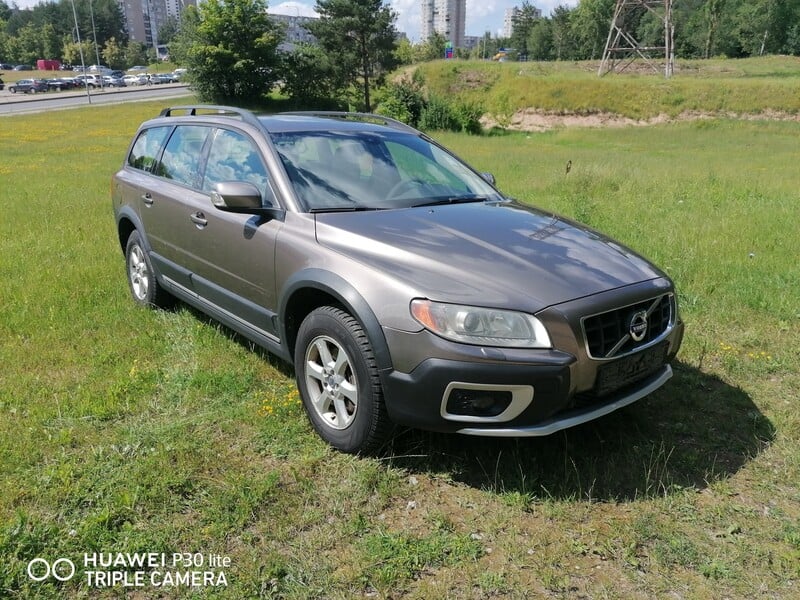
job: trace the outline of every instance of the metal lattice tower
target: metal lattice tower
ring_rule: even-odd
[[[622,72],[638,59],[642,60],[657,73],[662,72],[662,68],[659,64],[663,60],[663,74],[668,78],[673,74],[674,62],[674,26],[672,22],[672,0],[617,0],[613,17],[598,75],[602,76],[609,72]],[[636,40],[632,28],[647,10],[662,21],[664,30],[664,45],[652,46],[644,46]]]

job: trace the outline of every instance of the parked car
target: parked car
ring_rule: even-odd
[[[77,82],[79,86],[85,86],[91,89],[97,88],[103,86],[103,78],[101,75],[93,74],[80,74],[75,77],[75,81]]]
[[[23,93],[30,93],[45,92],[49,89],[47,84],[43,80],[33,79],[22,79],[8,86],[9,91],[12,93],[22,92]]]
[[[172,73],[172,77],[173,81],[178,82],[185,78],[188,71],[186,68],[176,68]]]
[[[115,77],[110,75],[106,75],[102,77],[104,87],[126,87],[126,83],[122,77]]]
[[[148,67],[140,65],[136,65],[131,67],[126,71],[131,72],[139,72],[146,71]]]
[[[64,86],[62,89],[74,89],[80,87],[81,83],[73,77],[63,77],[58,79],[63,82]]]
[[[673,283],[665,273],[627,247],[583,225],[510,199],[495,187],[492,176],[479,173],[423,133],[386,117],[345,113],[290,113],[259,117],[242,109],[193,106],[170,108],[140,126],[112,183],[112,204],[132,298],[139,305],[167,307],[178,298],[294,365],[300,395],[313,428],[330,444],[346,452],[371,452],[381,447],[394,424],[483,436],[544,436],[599,417],[637,401],[667,383],[683,334]]]
[[[152,73],[147,75],[149,85],[150,84],[156,85],[164,83],[171,83],[171,76],[167,76],[164,74]]]
[[[124,82],[129,86],[136,85],[145,85],[148,83],[148,79],[145,75],[141,74],[128,74],[123,77]]]
[[[59,91],[71,89],[77,87],[76,81],[72,78],[52,78],[42,80],[48,85],[48,90],[53,91]]]
[[[14,72],[15,71],[29,71],[34,69],[31,65],[24,65],[20,64],[13,67]]]

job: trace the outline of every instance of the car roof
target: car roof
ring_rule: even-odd
[[[391,128],[384,124],[358,120],[321,116],[286,114],[278,114],[266,116],[260,116],[259,120],[269,132],[328,131],[334,130],[341,131],[386,131]]]
[[[163,125],[163,120],[175,118],[184,124],[198,118],[213,122],[227,121],[233,123],[247,123],[269,133],[324,131],[376,132],[401,131],[420,136],[419,131],[399,121],[385,116],[363,113],[327,111],[309,112],[290,112],[259,116],[247,110],[234,107],[205,105],[166,107],[155,121]]]

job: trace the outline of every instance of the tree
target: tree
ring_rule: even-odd
[[[83,53],[84,61],[90,57],[93,50],[93,44],[87,40],[82,40],[80,45],[75,42],[68,41],[64,45],[62,51],[62,55],[65,62],[74,65],[81,65],[81,49]]]
[[[710,58],[714,44],[715,38],[724,6],[724,0],[708,0],[704,8],[704,14],[707,25],[707,32],[704,51],[704,58]]]
[[[523,0],[522,5],[514,13],[512,19],[513,28],[510,42],[513,47],[521,58],[527,58],[529,53],[528,44],[531,30],[538,17],[537,9],[526,0]]]
[[[403,37],[397,44],[394,53],[395,60],[398,65],[409,65],[416,62],[416,55],[415,48],[408,39],[409,38]]]
[[[396,14],[381,0],[318,0],[315,9],[320,15],[320,20],[309,25],[309,30],[317,39],[321,48],[329,54],[335,71],[334,80],[336,84],[346,84],[361,88],[363,105],[367,112],[371,111],[370,87],[372,83],[380,83],[383,77],[394,65],[395,32],[394,25]]]
[[[553,53],[553,32],[552,21],[549,19],[542,19],[533,25],[528,42],[529,58],[533,60],[552,60],[554,56]]]
[[[574,41],[572,37],[571,19],[572,15],[572,11],[565,6],[558,6],[552,13],[551,19],[552,25],[551,29],[553,44],[553,52],[555,60],[571,60],[574,56]]]
[[[176,37],[176,46],[179,58],[186,67],[195,90],[203,100],[223,103],[227,102],[252,103],[258,102],[262,96],[270,92],[278,76],[276,67],[278,63],[277,47],[279,40],[278,29],[266,13],[266,2],[262,0],[207,0],[194,10],[190,7],[185,12],[187,24]]]
[[[577,58],[594,60],[601,57],[606,43],[615,4],[614,0],[582,0],[574,10],[570,22],[574,34]],[[663,33],[661,43],[663,43]]]
[[[106,43],[101,55],[105,64],[113,69],[121,69],[127,66],[125,58],[125,49],[118,44],[115,38],[111,37]]]
[[[336,79],[333,74],[335,69],[331,59],[323,49],[316,45],[303,43],[297,45],[293,51],[284,55],[282,73],[282,89],[294,102],[299,107],[313,107],[317,108],[326,107],[337,108],[335,99],[338,91],[335,84]]]
[[[443,59],[445,55],[447,40],[444,35],[438,32],[433,32],[431,36],[419,47],[419,61],[429,61]]]
[[[179,19],[175,16],[170,15],[162,25],[158,29],[157,34],[158,44],[168,44],[173,41],[179,30],[180,23]]]
[[[147,50],[148,50],[147,46],[142,43],[135,40],[129,40],[124,49],[124,62],[127,66],[136,65],[142,65],[148,62]]]

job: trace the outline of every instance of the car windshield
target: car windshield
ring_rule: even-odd
[[[427,205],[503,199],[488,182],[446,151],[419,136],[402,132],[326,131],[274,132],[271,136],[297,195],[306,210],[313,212],[399,208]]]

